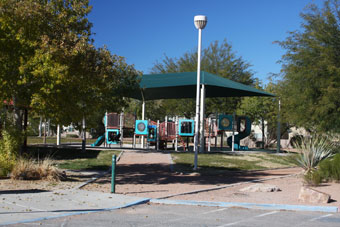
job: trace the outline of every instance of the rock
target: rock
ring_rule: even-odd
[[[316,190],[311,188],[305,187],[301,187],[301,189],[299,195],[298,200],[302,202],[319,203],[329,203],[331,197],[329,194],[322,192]]]
[[[196,172],[192,172],[194,173],[190,173],[189,176],[200,176],[200,173]]]
[[[274,192],[281,191],[281,189],[274,185],[266,184],[262,184],[258,183],[253,185],[240,189],[240,191],[245,192]]]

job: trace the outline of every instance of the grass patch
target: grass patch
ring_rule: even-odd
[[[199,172],[204,173],[219,173],[226,170],[232,171],[253,170],[261,170],[275,168],[280,168],[291,167],[296,166],[295,159],[295,154],[280,155],[264,153],[256,153],[242,154],[238,153],[234,154],[216,153],[210,153],[208,154],[198,154],[198,160]],[[172,157],[176,165],[175,164],[176,171],[192,171],[194,160],[194,153],[173,153]]]
[[[119,155],[120,151],[108,150],[102,150],[94,157],[83,157],[72,159],[59,160],[58,163],[58,168],[66,169],[79,170],[107,170],[112,164],[112,155],[114,154]]]
[[[28,136],[27,139],[27,144],[43,144],[43,137],[32,136]],[[77,138],[67,137],[66,138],[62,137],[61,139],[61,143],[81,143],[82,141],[82,139],[81,138]],[[56,144],[57,142],[57,138],[55,137],[46,137],[46,143],[51,144]],[[91,144],[95,142],[97,140],[95,139],[91,139],[87,138],[86,140],[86,144]]]
[[[108,150],[98,150],[86,149],[86,152],[82,152],[81,148],[75,148],[71,147],[67,148],[49,147],[40,146],[40,147],[34,146],[29,146],[28,149],[27,154],[24,155],[26,158],[34,160],[38,162],[46,158],[53,160],[57,167],[62,169],[83,170],[102,170],[107,169],[111,166],[112,158],[113,154],[119,155],[120,151]]]

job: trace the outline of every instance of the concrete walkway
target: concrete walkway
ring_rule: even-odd
[[[18,193],[10,192],[8,194],[1,192],[0,197],[0,225],[6,225],[10,224],[30,222],[79,214],[118,209],[135,205],[149,201],[148,199],[137,197],[106,193],[85,191],[86,190],[61,190],[52,192],[48,191],[35,191],[26,193],[22,191]]]

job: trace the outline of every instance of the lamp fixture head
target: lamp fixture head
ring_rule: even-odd
[[[194,23],[196,28],[199,29],[204,29],[207,23],[207,17],[203,15],[198,15],[194,17]]]

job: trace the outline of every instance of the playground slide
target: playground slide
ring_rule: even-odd
[[[240,146],[240,140],[244,139],[245,138],[250,135],[251,131],[251,123],[250,119],[246,117],[243,117],[240,119],[245,120],[245,129],[241,132],[240,132],[236,135],[234,135],[234,149],[239,150],[248,150],[248,147],[246,146]],[[231,136],[227,138],[227,143],[229,147],[232,147],[232,136]],[[240,121],[239,119],[237,123],[238,125],[238,130],[240,127]]]
[[[96,146],[100,146],[104,141],[105,139],[105,135],[101,135],[103,136],[98,137],[96,141],[92,144],[91,145],[92,147]]]

